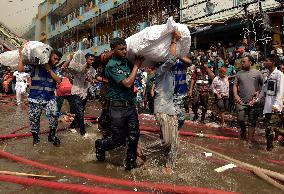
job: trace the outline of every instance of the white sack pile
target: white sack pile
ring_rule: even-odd
[[[186,56],[189,52],[191,41],[190,31],[186,25],[177,23],[176,23],[171,16],[166,23],[167,24],[150,26],[126,39],[128,54],[128,59],[134,64],[135,55],[140,55],[144,56],[146,60],[144,61],[143,66],[151,66],[158,62],[163,62],[168,55],[170,50],[172,34],[175,30],[181,31],[181,39],[177,43],[177,56],[182,57]]]

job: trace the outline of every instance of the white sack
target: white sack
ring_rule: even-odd
[[[166,23],[167,24],[150,26],[126,39],[128,54],[128,59],[134,64],[135,55],[141,55],[145,57],[144,66],[151,66],[158,62],[163,62],[169,54],[172,36],[172,33],[176,30],[181,31],[181,39],[177,43],[177,56],[182,57],[186,56],[189,52],[191,41],[190,31],[186,25],[177,23],[176,23],[171,16]]]
[[[86,64],[85,53],[83,51],[79,50],[80,51],[75,52],[72,60],[70,61],[69,68],[78,72],[81,72],[83,68],[83,64],[84,65]]]
[[[2,65],[11,67],[12,70],[16,69],[18,65],[18,50],[14,50],[12,51],[8,51],[1,54],[0,55],[0,62]]]
[[[54,50],[50,46],[41,42],[35,41],[30,41],[26,43],[22,46],[24,47],[22,52],[23,54],[23,60],[24,64],[31,64],[38,65],[45,64],[49,62],[50,55],[52,50]]]
[[[39,65],[43,64],[48,63],[51,52],[53,49],[49,45],[39,42],[35,41],[31,41],[26,43],[23,45],[22,55],[23,53],[23,60],[24,64],[30,64]],[[18,64],[18,60],[19,56],[18,54],[19,50],[15,50],[11,51],[8,51],[1,54],[0,55],[0,63],[5,66],[8,66],[12,68],[16,68]]]

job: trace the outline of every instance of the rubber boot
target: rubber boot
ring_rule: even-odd
[[[242,140],[246,140],[247,135],[247,131],[245,125],[246,124],[240,123],[240,129],[241,127],[240,133],[240,137]]]
[[[34,132],[32,132],[33,140],[33,146],[36,146],[39,142],[40,144],[40,139],[38,135],[38,133]]]
[[[273,131],[267,131],[266,134],[267,145],[266,149],[267,151],[271,151],[274,147],[273,144],[274,136],[275,136]]]
[[[197,121],[199,117],[198,114],[199,113],[194,113],[193,121]]]
[[[96,155],[97,160],[103,162],[101,161],[105,161],[105,151],[102,145],[102,141],[103,140],[99,139],[95,141]]]
[[[137,167],[137,165],[136,160],[128,160],[127,162],[126,160],[125,169],[127,171],[129,171]]]
[[[128,171],[132,170],[132,169],[137,167],[136,158],[137,160],[137,153],[138,143],[138,138],[136,143],[136,141],[132,141],[130,137],[128,140],[129,141],[128,144],[127,155],[126,159],[125,170]]]
[[[204,124],[205,124],[205,114],[207,113],[202,113],[201,119],[201,123]]]
[[[178,120],[178,129],[180,129],[184,124],[185,120]]]
[[[48,141],[53,143],[54,146],[59,146],[60,144],[60,140],[56,135],[56,129],[51,129],[49,133],[48,140]]]

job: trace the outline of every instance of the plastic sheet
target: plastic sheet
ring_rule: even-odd
[[[81,72],[83,69],[83,65],[86,63],[85,54],[83,51],[79,50],[80,51],[75,52],[73,58],[70,63],[69,66],[69,68],[78,72]]]
[[[140,55],[144,56],[146,60],[144,61],[143,66],[150,66],[154,65],[158,62],[163,62],[169,54],[172,35],[172,33],[176,30],[180,31],[182,37],[177,43],[177,56],[182,57],[186,56],[189,52],[191,41],[190,31],[186,25],[177,23],[170,16],[166,24],[160,25],[156,25],[148,27],[141,31],[126,39],[127,46],[128,52],[128,58],[133,64],[135,59],[135,55]]]

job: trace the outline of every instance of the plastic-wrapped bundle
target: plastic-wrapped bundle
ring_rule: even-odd
[[[85,54],[83,51],[79,50],[80,51],[75,52],[73,58],[70,63],[69,66],[69,68],[78,72],[81,72],[83,68],[83,65],[86,63]]]
[[[38,65],[45,64],[49,62],[50,55],[52,50],[54,50],[50,46],[41,42],[35,41],[30,41],[26,43],[25,43],[23,47],[24,47],[22,52],[23,54],[23,62],[26,64],[31,64]]]
[[[156,25],[148,27],[141,31],[126,39],[128,54],[128,59],[133,63],[136,55],[141,55],[145,57],[144,66],[150,66],[155,64],[158,62],[163,62],[169,53],[170,52],[170,48],[172,33],[176,30],[180,31],[181,35],[181,39],[177,43],[177,57],[183,57],[187,55],[189,51],[191,43],[191,38],[189,30],[187,26],[183,24],[176,23],[171,16],[166,24],[160,25]]]
[[[15,70],[17,68],[18,62],[18,56],[19,58],[18,50],[14,50],[12,51],[8,51],[1,54],[0,55],[0,62],[2,65],[11,67],[12,70]]]
[[[29,64],[40,65],[45,64],[49,62],[50,55],[52,50],[54,50],[49,45],[39,42],[35,41],[31,41],[26,43],[23,45],[22,55],[23,53],[23,60],[24,64]],[[0,55],[0,63],[5,66],[8,66],[12,68],[16,68],[18,64],[19,52],[18,50],[14,50],[12,51],[8,51],[1,54]]]

